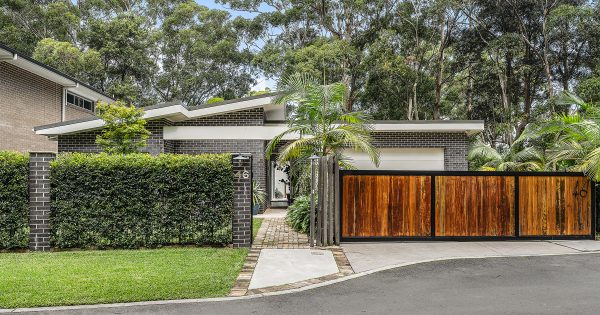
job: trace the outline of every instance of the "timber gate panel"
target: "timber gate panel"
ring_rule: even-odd
[[[551,177],[529,176],[519,178],[520,230],[521,235],[525,236],[546,235],[551,236],[574,235],[589,235],[592,231],[592,218],[589,210],[592,206],[590,197],[593,192],[590,181],[584,177],[573,177],[559,176]]]
[[[368,237],[427,236],[431,235],[430,213],[431,205],[431,178],[427,176],[409,176],[352,175],[344,177],[343,188],[342,221],[342,237]]]
[[[506,176],[436,176],[436,236],[515,236],[514,216],[515,204],[515,182],[514,177]]]

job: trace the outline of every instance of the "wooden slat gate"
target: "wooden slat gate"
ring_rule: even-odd
[[[518,238],[537,239],[571,239],[595,237],[595,190],[592,182],[581,173],[553,172],[420,172],[398,171],[363,171],[341,170],[339,178],[341,241],[410,240],[514,239]]]

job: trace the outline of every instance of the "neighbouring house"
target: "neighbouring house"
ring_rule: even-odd
[[[253,176],[268,192],[268,204],[272,206],[287,206],[286,198],[289,188],[285,183],[287,176],[275,159],[266,160],[264,152],[266,145],[273,137],[286,129],[286,112],[284,106],[273,104],[273,93],[255,96],[195,107],[187,107],[178,102],[165,103],[145,108],[145,117],[148,121],[147,127],[152,133],[144,151],[152,154],[167,153],[193,154],[204,153],[224,153],[235,152],[252,154]],[[375,121],[373,134],[374,144],[381,152],[381,163],[378,169],[411,170],[434,170],[463,171],[468,169],[467,156],[470,135],[481,131],[484,127],[483,121],[439,121]],[[103,121],[93,116],[79,119],[35,127],[36,134],[50,137],[58,142],[58,152],[99,152],[100,148],[94,142],[103,125]],[[352,158],[358,169],[375,169],[366,155],[350,150],[344,153]]]
[[[71,120],[86,117],[94,117],[94,105],[100,100],[110,102],[112,98],[82,82],[19,53],[0,43],[0,150],[12,150],[24,152],[31,151],[58,151],[57,142],[37,134],[33,130],[34,126]]]

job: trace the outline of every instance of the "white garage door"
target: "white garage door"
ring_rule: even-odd
[[[345,150],[344,155],[352,159],[351,163],[359,170],[435,170],[437,171],[444,170],[444,152],[443,148],[379,148],[380,156],[380,164],[377,168],[365,153],[352,150]]]

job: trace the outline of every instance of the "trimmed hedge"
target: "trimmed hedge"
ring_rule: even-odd
[[[52,210],[50,214],[51,224],[51,245],[57,248],[126,248],[157,247],[176,244],[221,245],[231,243],[231,226],[233,203],[233,178],[230,154],[187,155],[165,154],[155,157],[145,154],[118,155],[70,153],[61,155],[51,163]]]
[[[28,185],[28,166],[29,160],[28,155],[16,152],[4,151],[0,151],[0,249],[14,249],[27,248],[29,239],[29,227],[28,220],[29,216]]]

